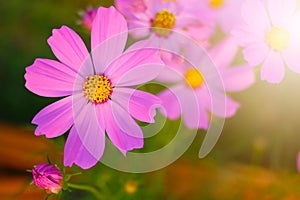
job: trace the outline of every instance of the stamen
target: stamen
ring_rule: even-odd
[[[284,28],[276,27],[272,27],[269,31],[266,36],[266,41],[270,48],[276,51],[281,51],[285,50],[290,43],[290,35],[288,31]]]
[[[190,68],[192,69],[187,70],[185,75],[185,79],[188,85],[194,89],[198,88],[199,87],[204,83],[204,79],[201,73],[195,68]]]
[[[110,95],[112,94],[113,85],[112,87],[110,80],[104,75],[93,75],[91,76],[87,76],[83,87],[84,91],[84,94],[87,99],[94,103],[103,103],[110,99]]]
[[[222,6],[224,4],[224,0],[211,0],[209,4],[210,6],[214,8],[218,8]]]
[[[174,27],[176,20],[175,16],[170,12],[167,10],[161,10],[160,12],[156,13],[155,19],[151,22],[152,31],[158,35],[159,36],[165,36],[169,35],[171,29]]]

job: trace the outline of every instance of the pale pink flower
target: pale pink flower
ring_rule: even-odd
[[[210,12],[207,12],[198,5],[196,10],[194,6],[194,0],[152,0],[116,0],[116,7],[126,18],[130,29],[133,29],[132,34],[135,38],[150,36],[151,42],[166,45],[171,47],[176,53],[181,46],[180,42],[174,43],[173,35],[173,31],[192,37],[202,44],[207,46],[209,42],[209,38],[213,32],[213,19]]]
[[[138,49],[133,45],[123,53],[127,40],[127,24],[123,16],[112,7],[108,8],[100,7],[94,20],[91,32],[91,45],[92,51],[90,55],[82,39],[72,30],[65,26],[59,29],[54,29],[53,34],[48,40],[51,49],[60,62],[46,59],[36,59],[32,66],[26,67],[26,87],[31,91],[39,95],[49,97],[66,97],[42,109],[33,119],[32,123],[38,125],[35,131],[36,136],[43,135],[49,138],[60,136],[70,129],[64,152],[64,165],[70,166],[74,163],[85,169],[95,165],[102,155],[105,147],[105,131],[111,141],[124,155],[130,150],[143,147],[143,135],[141,129],[133,118],[142,121],[152,123],[155,114],[154,105],[159,103],[159,99],[153,95],[145,92],[133,89],[133,86],[147,82],[155,78],[161,69],[161,62],[157,50],[147,49]]]
[[[213,13],[213,15],[216,25],[220,26],[225,33],[228,33],[234,27],[239,24],[244,20],[242,20],[241,11],[240,13],[241,6],[244,1],[245,0],[205,0],[199,2],[204,5],[202,7],[206,6],[208,10],[207,12],[209,12]]]
[[[285,65],[293,71],[300,74],[300,58],[299,54],[300,50],[300,13],[297,9],[297,5],[296,0],[270,0],[266,1],[256,0],[246,0],[242,7],[242,14],[245,24],[238,29],[233,31],[233,34],[240,45],[244,46],[243,55],[250,65],[256,66],[262,63],[261,74],[261,79],[273,83],[280,83],[284,77],[285,71]]]
[[[164,61],[168,67],[163,70],[157,79],[162,82],[171,83],[172,86],[158,94],[162,101],[162,107],[166,110],[162,112],[170,119],[175,120],[182,114],[183,120],[187,127],[192,128],[197,128],[208,129],[210,121],[210,114],[225,118],[233,116],[239,107],[239,103],[236,102],[224,93],[224,91],[217,89],[214,92],[214,97],[220,106],[222,105],[222,100],[224,100],[226,105],[226,110],[218,109],[212,109],[212,101],[211,92],[207,86],[205,80],[200,69],[192,66],[181,59],[175,59],[172,57],[163,56]],[[210,50],[209,54],[212,58],[223,82],[225,91],[234,92],[244,90],[253,84],[255,80],[254,68],[247,65],[242,65],[230,67],[231,63],[235,57],[238,48],[231,38],[225,40]],[[215,67],[213,63],[206,61],[200,64],[204,68],[208,69]],[[193,54],[193,49],[190,49],[190,54]],[[200,59],[199,62],[202,60],[207,60],[205,59]],[[213,78],[214,74],[211,75]]]
[[[63,181],[63,177],[62,173],[57,166],[49,164],[42,163],[34,167],[33,171],[32,169],[33,183],[38,187],[40,187],[44,189],[49,193],[52,193],[57,194],[62,188]]]

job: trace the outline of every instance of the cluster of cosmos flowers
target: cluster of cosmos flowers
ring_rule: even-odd
[[[185,124],[190,129],[208,129],[212,115],[224,118],[231,117],[235,114],[240,104],[227,95],[227,92],[235,92],[245,90],[255,82],[255,72],[260,71],[260,78],[270,83],[279,83],[284,79],[285,66],[296,73],[300,73],[300,39],[300,12],[296,0],[130,0],[115,0],[115,7],[89,9],[82,19],[82,23],[91,33],[91,50],[89,51],[80,36],[66,25],[54,30],[48,42],[58,61],[41,58],[36,59],[32,65],[26,68],[26,88],[35,94],[46,97],[63,97],[62,99],[42,109],[31,122],[37,125],[35,136],[45,135],[48,139],[57,137],[69,131],[64,150],[64,166],[71,166],[75,164],[84,169],[94,166],[104,154],[106,134],[112,143],[125,156],[127,151],[143,147],[144,143],[142,130],[136,120],[149,123],[155,123],[154,118],[158,110],[171,120],[177,120],[181,115]],[[213,66],[204,61],[203,55],[197,55],[195,44],[205,50],[223,83],[223,88],[217,91],[217,97],[226,102],[225,110],[212,109],[211,94],[204,71]],[[167,88],[155,95],[148,92],[135,89],[151,81],[167,84]],[[246,61],[241,64],[232,64],[240,48]],[[185,58],[191,55],[198,58],[201,68],[194,66]],[[216,43],[211,42],[215,34],[221,31],[224,36],[222,40]],[[34,176],[39,177],[40,172],[48,169],[40,165],[39,170],[34,170]],[[57,184],[61,179],[58,173],[51,190],[55,191]],[[135,39],[135,43],[128,47],[128,35]],[[177,39],[180,34],[189,40]],[[49,170],[55,172],[54,168]]]

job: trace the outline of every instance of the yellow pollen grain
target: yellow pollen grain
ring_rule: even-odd
[[[210,6],[214,8],[218,8],[222,6],[224,4],[224,0],[211,0],[209,4]]]
[[[197,69],[193,68],[192,68],[188,70],[187,70],[185,74],[185,79],[188,85],[194,89],[198,88],[199,87],[204,83],[204,79],[202,75]]]
[[[110,81],[106,76],[102,75],[93,75],[91,76],[87,76],[83,88],[85,97],[90,101],[94,103],[102,103],[106,102],[109,98],[112,92],[113,86],[112,86]]]
[[[288,31],[284,28],[276,27],[272,27],[268,32],[266,35],[266,41],[270,48],[276,51],[282,51],[286,49],[290,43],[290,35]]]
[[[176,20],[175,16],[170,12],[167,10],[161,10],[160,12],[156,13],[156,15],[152,23],[151,24],[153,32],[160,36],[167,36],[170,32],[170,30],[174,27]]]

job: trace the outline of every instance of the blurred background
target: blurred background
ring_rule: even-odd
[[[244,92],[231,94],[234,99],[241,103],[241,107],[234,117],[226,120],[224,130],[215,148],[205,159],[198,159],[198,154],[205,132],[200,130],[197,137],[187,152],[177,161],[171,165],[159,171],[145,174],[132,174],[119,172],[108,168],[100,163],[90,170],[81,172],[85,175],[76,177],[74,181],[91,184],[102,189],[100,191],[104,197],[112,199],[258,199],[284,199],[289,200],[300,199],[300,176],[297,170],[297,155],[300,148],[300,125],[299,121],[300,109],[300,76],[287,70],[284,81],[278,85],[269,84],[258,79],[254,86]],[[26,66],[31,65],[36,57],[56,59],[46,41],[53,28],[58,28],[63,25],[69,26],[82,36],[89,47],[89,32],[77,23],[81,20],[78,11],[84,10],[90,6],[96,7],[101,5],[106,7],[113,5],[113,1],[89,0],[46,0],[42,1],[36,0],[27,1],[17,0],[0,1],[0,78],[1,94],[0,103],[1,107],[0,120],[0,199],[43,199],[47,196],[44,191],[30,186],[31,176],[26,170],[41,162],[47,162],[46,156],[47,152],[52,160],[62,167],[62,155],[65,136],[51,140],[34,136],[34,127],[30,123],[34,115],[41,109],[57,99],[40,97],[26,90],[24,76]],[[72,191],[65,194],[62,199],[93,199],[90,193],[79,191]],[[153,140],[169,141],[173,135],[158,136]],[[69,171],[81,171],[75,167]],[[237,59],[242,60],[241,53]],[[172,122],[167,125],[172,126]]]

